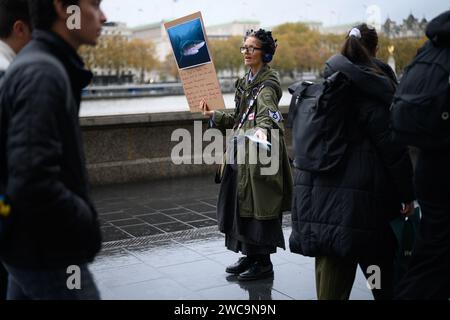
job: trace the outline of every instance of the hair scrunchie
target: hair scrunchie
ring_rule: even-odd
[[[357,28],[352,28],[349,33],[349,37],[355,37],[359,39],[361,39],[361,31]]]

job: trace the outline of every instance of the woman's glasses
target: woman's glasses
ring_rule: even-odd
[[[240,47],[240,50],[241,54],[250,53],[248,54],[253,54],[255,50],[262,50],[262,48],[255,47],[249,46],[251,47],[247,47],[243,46],[245,47]]]

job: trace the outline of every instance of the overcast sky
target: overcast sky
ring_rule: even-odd
[[[367,17],[376,14],[377,10],[373,11],[373,5],[378,6],[381,18],[383,22],[388,16],[399,23],[411,13],[420,18],[425,17],[429,20],[444,11],[450,9],[450,0],[380,0],[376,1],[366,0],[103,0],[102,5],[109,21],[118,21],[125,22],[131,27],[180,17],[201,10],[206,25],[212,25],[244,19],[260,21],[263,27],[269,27],[286,22],[296,22],[302,20],[309,20],[320,21],[327,25],[333,25],[349,23],[360,21],[367,21]]]

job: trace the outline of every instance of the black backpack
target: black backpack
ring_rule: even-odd
[[[395,95],[391,109],[392,113],[392,121],[393,139],[397,142],[406,145],[414,146],[424,149],[448,148],[450,144],[450,48],[438,48],[429,41],[420,51],[411,64],[407,67],[400,84]]]
[[[310,172],[322,172],[331,170],[337,166],[343,158],[348,146],[348,131],[347,121],[351,95],[350,90],[351,80],[340,72],[336,72],[321,82],[316,84],[308,81],[295,84],[288,89],[292,95],[287,125],[292,128],[292,133],[294,153],[294,167]]]

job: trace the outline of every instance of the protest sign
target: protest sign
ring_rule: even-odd
[[[202,18],[201,13],[198,12],[193,14],[164,24],[171,44],[184,90],[191,112],[200,112],[199,105],[201,99],[205,99],[211,109],[224,109],[225,105],[215,68],[209,50],[209,45]]]

